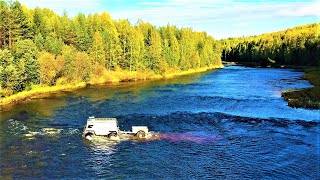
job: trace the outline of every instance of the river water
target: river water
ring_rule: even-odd
[[[0,126],[0,158],[1,178],[30,179],[68,179],[73,178],[86,179],[90,178],[109,179],[208,179],[318,179],[320,175],[319,129],[320,125],[320,111],[288,107],[286,102],[281,97],[281,91],[294,88],[303,88],[312,86],[306,81],[301,79],[303,73],[288,69],[264,69],[230,66],[223,69],[166,80],[127,83],[90,87],[71,92],[59,92],[46,97],[41,97],[1,109]],[[125,141],[119,142],[109,142],[103,139],[92,142],[83,139],[81,135],[88,116],[103,117],[116,117],[121,130],[130,130],[132,125],[146,125],[151,130],[161,134],[162,139],[144,142]]]

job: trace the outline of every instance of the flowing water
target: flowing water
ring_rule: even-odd
[[[86,179],[90,178],[109,179],[208,179],[318,179],[320,175],[319,129],[320,125],[320,111],[288,107],[286,102],[281,97],[281,91],[294,88],[303,88],[312,86],[306,81],[301,79],[303,73],[288,69],[262,69],[231,66],[219,70],[188,76],[179,77],[172,79],[143,82],[121,83],[112,85],[89,87],[71,92],[61,92],[38,98],[1,109],[0,126],[0,178],[31,179],[68,179],[73,178]],[[81,135],[88,116],[103,117],[116,117],[121,130],[130,130],[132,125],[146,125],[151,130],[161,134],[160,139],[152,141],[140,142],[130,141],[110,142],[103,139],[92,142],[83,139]]]

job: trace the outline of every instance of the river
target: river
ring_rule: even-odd
[[[0,158],[1,178],[30,179],[68,179],[73,178],[86,179],[90,178],[109,179],[211,179],[316,179],[320,177],[320,160],[319,143],[320,111],[288,107],[286,102],[281,97],[281,91],[294,88],[303,88],[312,86],[306,81],[301,79],[302,73],[291,69],[253,68],[237,66],[230,66],[225,68],[199,74],[177,77],[172,79],[140,82],[118,83],[119,84],[90,87],[70,92],[60,92],[37,98],[1,109],[0,124]],[[104,117],[116,117],[121,130],[130,130],[131,125],[147,125],[150,130],[163,134],[165,138],[153,141],[143,142],[126,141],[113,143],[104,140],[89,142],[81,137],[87,116]]]

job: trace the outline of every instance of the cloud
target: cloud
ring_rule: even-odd
[[[286,17],[309,16],[320,16],[320,2],[285,2],[279,3],[275,2],[249,3],[246,1],[242,2],[226,1],[221,2],[213,0],[169,0],[171,1],[157,2],[141,2],[137,3],[139,6],[134,9],[125,9],[113,12],[114,15],[120,18],[126,17],[129,18],[161,18],[166,21],[177,18],[178,20],[182,17],[189,17],[196,18],[200,17],[204,19],[218,18],[223,19],[235,17],[244,18],[242,17],[253,19],[268,17]]]
[[[27,7],[32,8],[38,7],[43,8],[47,8],[51,9],[60,15],[66,12],[70,15],[73,16],[81,12],[84,13],[91,12],[95,12],[99,10],[100,5],[101,1],[99,0],[19,0],[19,2],[26,5]]]
[[[302,5],[295,8],[287,9],[286,9],[283,11],[279,12],[279,14],[277,15],[284,16],[298,17],[301,16],[320,16],[320,1],[316,2],[314,2]]]
[[[210,34],[216,36],[216,34],[225,34],[222,32],[218,33],[213,29],[220,29],[216,27],[222,25],[220,24],[227,23],[229,27],[238,28],[244,28],[260,21],[278,21],[278,19],[291,19],[309,17],[319,17],[320,13],[320,6],[319,2],[313,1],[305,2],[289,1],[271,1],[273,2],[263,1],[258,2],[227,0],[228,1],[206,0],[169,0],[165,1],[156,1],[158,2],[141,1],[137,3],[138,6],[134,9],[124,9],[111,12],[111,15],[117,19],[124,18],[128,18],[131,22],[135,22],[139,19],[151,22],[153,24],[160,26],[166,25],[168,23],[176,25],[180,27],[193,27],[195,30],[206,31]],[[235,35],[239,35],[238,33],[234,33]]]
[[[196,30],[201,31],[207,31],[209,34],[219,38],[224,37],[228,34],[232,36],[244,35],[256,33],[252,29],[262,27],[254,27],[258,24],[268,30],[267,24],[271,25],[270,22],[281,23],[288,21],[294,21],[297,19],[303,19],[310,18],[319,20],[320,12],[320,1],[294,1],[288,0],[276,1],[274,0],[270,1],[264,0],[260,1],[240,0],[227,0],[223,1],[217,0],[156,0],[152,1],[142,0],[61,0],[21,0],[19,1],[31,8],[38,7],[48,7],[61,15],[65,10],[69,15],[73,16],[81,12],[86,14],[104,11],[108,11],[114,19],[129,19],[133,24],[140,19],[147,21],[157,26],[163,26],[167,24],[173,24],[179,27],[191,27]],[[249,29],[246,31],[241,29]]]

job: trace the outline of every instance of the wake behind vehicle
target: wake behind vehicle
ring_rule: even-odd
[[[109,138],[111,140],[118,140],[126,138],[129,139],[146,139],[152,136],[152,135],[151,131],[150,133],[147,126],[132,126],[132,131],[121,131],[119,128],[116,118],[100,118],[90,117],[87,119],[87,123],[84,129],[83,136],[85,138],[89,140],[93,140],[95,136],[101,136]]]

